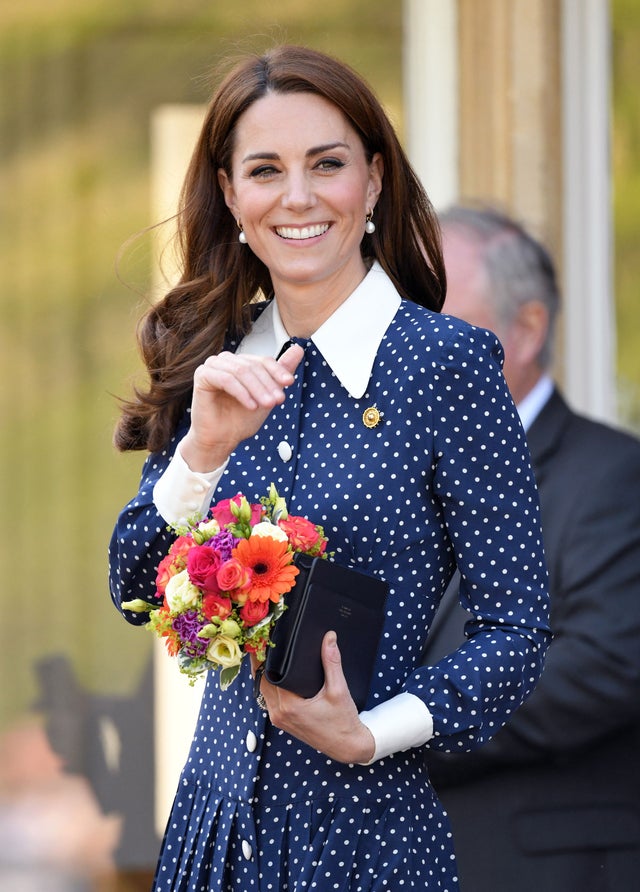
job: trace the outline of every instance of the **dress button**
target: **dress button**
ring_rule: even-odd
[[[202,494],[204,493],[206,488],[205,488],[204,484],[203,484],[199,482],[194,484],[193,488],[194,492],[198,494]]]
[[[251,860],[253,853],[251,843],[246,839],[242,841],[242,851],[243,855],[246,860]]]
[[[277,450],[280,457],[283,461],[288,462],[292,458],[293,452],[291,447],[288,442],[283,440],[278,445]]]
[[[245,743],[246,743],[246,747],[249,752],[255,752],[257,745],[257,737],[253,731],[249,730],[247,733]]]

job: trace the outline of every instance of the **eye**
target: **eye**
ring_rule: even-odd
[[[266,179],[278,172],[277,168],[269,164],[262,164],[250,171],[249,176],[255,179]]]
[[[337,158],[323,158],[318,161],[316,165],[316,169],[323,171],[330,172],[344,167],[344,162]]]

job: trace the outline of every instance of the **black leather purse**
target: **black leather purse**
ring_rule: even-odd
[[[306,698],[315,696],[325,682],[320,653],[322,640],[327,631],[334,629],[341,654],[343,670],[352,696],[359,710],[365,706],[385,616],[385,604],[389,586],[382,580],[353,569],[345,568],[327,559],[297,553],[294,562],[300,570],[293,589],[284,596],[287,608],[275,624],[271,636],[273,646],[268,649],[264,669],[264,676],[272,684],[281,686]]]

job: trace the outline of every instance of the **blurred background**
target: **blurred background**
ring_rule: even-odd
[[[150,234],[129,240],[154,222],[152,121],[160,108],[205,104],[215,83],[217,64],[230,55],[284,41],[304,43],[340,56],[369,80],[383,102],[437,206],[460,197],[501,203],[544,236],[568,280],[570,320],[581,313],[580,286],[571,279],[571,160],[566,151],[583,132],[572,132],[570,71],[564,60],[573,45],[568,23],[578,21],[586,36],[595,34],[605,66],[591,71],[589,51],[583,63],[603,88],[605,111],[593,142],[603,147],[601,202],[590,205],[599,224],[590,236],[604,257],[604,287],[589,299],[596,306],[590,336],[606,346],[598,366],[587,337],[582,349],[567,335],[563,369],[581,407],[640,432],[640,319],[636,295],[640,270],[640,3],[633,0],[416,0],[325,0],[319,5],[281,0],[0,0],[0,300],[1,497],[0,502],[0,889],[56,889],[50,870],[46,887],[36,871],[52,861],[44,840],[69,854],[58,862],[61,889],[102,889],[114,892],[148,889],[159,843],[154,821],[154,690],[151,635],[123,623],[108,597],[106,551],[116,514],[136,490],[143,455],[118,455],[110,444],[119,395],[126,395],[140,369],[133,330],[151,292],[157,255]],[[66,849],[56,836],[64,809],[84,819]],[[40,814],[39,845],[20,832]],[[79,857],[91,837],[96,858]],[[588,177],[577,192],[589,193]]]

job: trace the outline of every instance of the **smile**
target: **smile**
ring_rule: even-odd
[[[293,227],[276,227],[275,230],[278,236],[286,239],[303,240],[313,238],[323,234],[330,228],[328,223],[306,226],[301,228]]]

